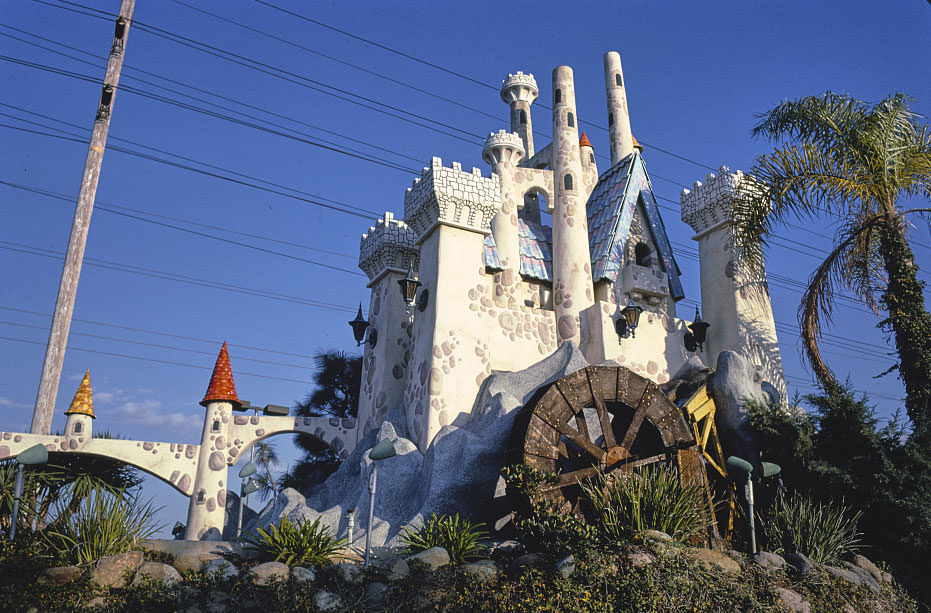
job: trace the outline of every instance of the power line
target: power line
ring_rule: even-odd
[[[355,308],[274,292],[214,281],[163,271],[95,258],[85,258],[86,265],[160,279],[257,297],[346,313],[356,313]],[[0,241],[0,249],[57,260],[63,259],[63,254],[58,251],[43,249],[28,245],[6,241]]]
[[[212,370],[212,367],[182,363],[179,362],[126,354],[85,348],[72,345],[68,346],[69,351],[76,351],[126,359],[130,359],[153,363],[190,368],[206,371]],[[236,371],[236,377],[243,376],[297,383],[308,385],[315,385],[312,381],[308,381],[283,377],[273,376],[241,371]],[[0,340],[43,346],[46,346],[46,342],[4,336],[0,336]]]

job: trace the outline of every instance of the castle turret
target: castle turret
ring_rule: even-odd
[[[227,449],[232,446],[229,436],[232,420],[231,414],[234,407],[238,408],[242,404],[238,398],[229,360],[227,346],[224,342],[219,354],[204,398],[200,403],[206,410],[192,497],[184,536],[185,540],[220,540],[222,536],[215,526],[223,526],[225,515],[227,471]]]
[[[530,107],[539,94],[538,86],[532,74],[524,74],[521,70],[514,74],[509,74],[507,79],[503,80],[500,94],[503,101],[509,104],[510,110],[510,131],[519,135],[523,145],[525,159],[530,159],[534,154],[533,134]]]
[[[633,142],[623,75],[620,56],[617,52],[612,51],[604,54],[604,67],[607,102],[610,145],[611,165],[613,166],[633,152]]]
[[[492,220],[491,227],[503,269],[500,279],[501,290],[495,293],[506,305],[507,297],[511,295],[513,285],[520,281],[520,263],[518,225],[518,203],[522,204],[522,194],[515,189],[513,177],[514,170],[524,155],[524,148],[520,135],[501,130],[497,133],[492,133],[486,138],[482,154],[483,160],[491,166],[499,181],[502,203],[501,208]]]
[[[764,269],[753,273],[735,251],[733,232],[731,226],[733,203],[740,192],[751,187],[742,171],[731,172],[726,166],[721,166],[718,176],[708,173],[704,184],[696,181],[691,190],[686,189],[681,192],[681,218],[693,228],[699,250],[702,315],[710,325],[706,347],[710,367],[715,364],[720,351],[731,350],[743,355],[760,369],[762,378],[772,384],[784,399],[786,393],[784,376],[770,298]]]
[[[88,369],[85,374],[71,403],[69,408],[65,413],[67,420],[64,433],[66,437],[92,438],[92,421],[95,417],[93,409],[93,402]]]
[[[583,131],[579,141],[580,155],[583,171],[583,182],[585,190],[585,196],[586,200],[593,190],[598,180],[598,170],[593,147],[586,134]]]
[[[554,177],[553,244],[553,297],[558,342],[572,341],[579,345],[580,341],[579,313],[592,304],[594,300],[585,202],[588,196],[584,187],[575,104],[573,70],[567,66],[560,66],[553,70],[553,120],[552,165]]]

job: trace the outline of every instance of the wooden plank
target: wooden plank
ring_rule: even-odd
[[[652,402],[655,386],[645,385],[638,403],[637,402],[635,412],[631,422],[620,444],[621,447],[628,450],[632,447],[633,443]]]

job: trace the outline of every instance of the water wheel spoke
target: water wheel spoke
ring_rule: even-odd
[[[648,384],[642,395],[630,424],[620,444],[620,446],[626,449],[631,449],[645,417],[653,398],[653,386]]]
[[[601,462],[606,452],[587,438],[583,438],[579,432],[568,426],[568,424],[559,424],[556,429],[564,436],[597,460]]]
[[[605,445],[609,449],[616,446],[616,442],[612,426],[606,405],[600,394],[596,391],[592,390],[594,403],[604,437]]]
[[[553,484],[547,484],[541,487],[538,491],[543,492],[555,489],[558,489],[569,486],[576,485],[583,480],[597,475],[602,472],[600,468],[596,466],[592,466],[557,475],[557,482]]]

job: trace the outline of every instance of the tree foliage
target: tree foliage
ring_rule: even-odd
[[[904,210],[903,201],[911,197],[931,198],[931,134],[919,115],[909,110],[909,97],[897,93],[873,105],[839,94],[829,93],[783,102],[762,115],[752,134],[783,142],[771,153],[758,158],[751,172],[750,187],[735,201],[733,214],[736,246],[752,266],[760,266],[766,240],[778,223],[789,217],[812,218],[824,214],[839,216],[840,224],[831,253],[811,276],[799,309],[802,337],[808,360],[824,387],[839,384],[823,360],[818,346],[824,320],[830,323],[837,291],[848,291],[875,310],[887,312],[880,325],[894,336],[898,358],[895,367],[906,386],[908,414],[914,422],[921,420],[931,423],[931,319],[924,302],[923,289],[907,239],[906,217],[929,209]]]

